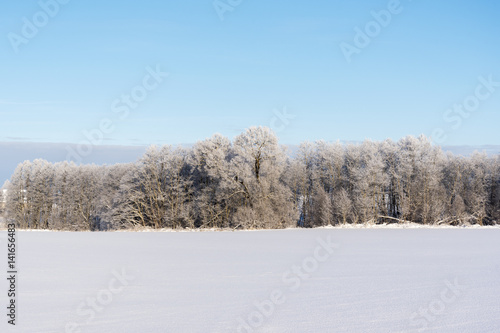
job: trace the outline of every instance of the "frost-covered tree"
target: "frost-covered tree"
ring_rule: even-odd
[[[279,145],[277,137],[268,127],[252,127],[234,139],[234,156],[231,162],[231,169],[232,177],[238,185],[239,190],[242,191],[241,203],[234,217],[236,227],[253,228],[279,228],[293,225],[296,221],[296,208],[293,204],[291,190],[284,185],[283,173],[285,169],[286,156],[285,149]]]
[[[334,206],[336,214],[338,221],[342,221],[342,224],[346,224],[350,220],[352,216],[352,202],[347,191],[342,187],[334,196]]]
[[[327,226],[332,224],[333,211],[332,208],[332,201],[330,195],[326,192],[322,186],[318,186],[314,194],[313,199],[314,204],[313,217],[313,226]]]
[[[10,185],[8,189],[9,193],[7,200],[7,216],[9,220],[13,220],[18,228],[29,228],[36,227],[32,224],[33,216],[33,208],[32,210],[33,203],[29,202],[28,199],[27,191],[31,191],[31,167],[32,163],[28,161],[25,161],[18,165],[13,174],[10,181]]]
[[[10,181],[8,180],[6,180],[0,189],[0,218],[1,220],[4,216],[5,211],[6,207],[6,203],[8,194],[8,189],[10,186]]]
[[[400,218],[404,220],[409,220],[422,223],[433,223],[438,221],[442,218],[445,208],[443,200],[441,199],[444,195],[444,189],[442,186],[442,171],[444,160],[444,155],[439,147],[432,147],[429,140],[422,136],[418,138],[409,136],[402,139],[398,142],[399,154],[399,161],[397,171],[400,178],[400,184],[397,189],[397,193],[400,203]]]
[[[317,186],[316,159],[316,153],[314,146],[311,142],[303,142],[299,147],[297,154],[295,158],[297,165],[295,165],[295,173],[294,177],[297,183],[296,191],[300,197],[300,226],[313,227],[315,224],[314,211],[316,207],[314,200],[315,188]],[[320,192],[319,188],[316,192]]]
[[[209,138],[195,144],[192,153],[191,161],[193,169],[192,178],[195,194],[196,225],[203,227],[230,227],[232,214],[236,211],[240,198],[245,192],[240,187],[231,170],[231,160],[233,156],[232,145],[229,139],[219,134],[217,134]]]
[[[156,228],[162,228],[193,227],[193,222],[191,196],[190,166],[188,164],[188,154],[183,148],[174,149],[170,146],[159,147],[151,146],[137,164],[124,174],[121,181],[119,198],[115,200],[114,224],[123,226],[138,225]]]

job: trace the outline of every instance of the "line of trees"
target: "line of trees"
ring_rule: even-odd
[[[138,226],[155,228],[264,228],[311,227],[351,223],[414,222],[425,224],[469,224],[491,225],[500,222],[500,156],[492,157],[479,153],[464,157],[446,154],[423,136],[417,138],[409,136],[395,142],[390,140],[346,145],[321,141],[302,143],[294,154],[288,153],[271,130],[265,127],[251,127],[232,141],[218,134],[195,144],[192,148],[152,147],[135,163],[106,166],[78,165],[70,162],[50,163],[44,160],[26,161],[18,166],[6,187],[8,191],[5,212],[6,219],[14,220],[19,228],[70,230],[101,230],[133,228]]]

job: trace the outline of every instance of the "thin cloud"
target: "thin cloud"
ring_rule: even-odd
[[[75,104],[71,102],[55,101],[44,101],[24,102],[14,101],[4,100],[0,99],[0,105],[42,105],[61,104]]]
[[[38,138],[39,139],[35,138],[21,137],[6,137],[4,138],[8,140],[19,141],[24,141],[37,140],[41,140]]]

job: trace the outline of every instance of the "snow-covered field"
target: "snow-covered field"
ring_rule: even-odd
[[[233,232],[182,232],[154,233],[118,232],[112,233],[18,232],[18,263],[19,267],[17,324],[14,328],[7,324],[7,280],[2,278],[0,284],[1,306],[4,312],[0,332],[319,332],[426,332],[500,332],[500,228],[394,229],[390,228],[352,229],[333,228],[328,229]],[[0,250],[4,277],[7,270],[5,230],[0,233]]]

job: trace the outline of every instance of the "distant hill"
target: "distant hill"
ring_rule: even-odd
[[[57,162],[67,160],[69,151],[77,149],[75,144],[55,143],[12,142],[0,142],[0,188],[4,181],[10,178],[16,167],[20,163],[26,160],[33,160],[39,158],[44,159],[50,162]],[[136,161],[146,150],[146,146],[110,146],[93,146],[92,153],[81,159],[82,163],[108,164],[127,163]],[[491,156],[500,154],[500,145],[464,146],[444,146],[442,150],[451,152],[454,154],[467,156],[471,154],[475,151],[483,151]],[[288,145],[289,152],[292,156],[298,149],[298,145]],[[183,144],[183,146],[193,146],[190,144]]]
[[[500,155],[500,145],[478,145],[476,146],[459,145],[455,146],[443,146],[442,148],[444,152],[450,152],[456,155],[469,156],[475,151],[484,152],[489,156]],[[290,155],[294,155],[298,151],[299,145],[288,145],[288,150]],[[340,142],[343,144],[351,144],[349,143],[357,144],[362,143],[353,141],[351,142]]]
[[[11,176],[18,164],[26,160],[44,159],[50,162],[60,162],[68,159],[68,155],[71,149],[75,150],[77,145],[73,144],[57,143],[37,143],[27,142],[23,143],[15,142],[0,142],[0,188],[5,180],[10,179]],[[145,152],[146,146],[93,146],[91,154],[82,158],[81,162],[87,164],[95,163],[96,164],[110,164],[134,162]]]
[[[444,146],[441,148],[445,151],[449,151],[456,155],[460,155],[467,156],[471,155],[474,151],[484,152],[488,154],[489,156],[500,155],[500,145],[488,145],[472,146],[468,146],[465,145],[461,146]]]

